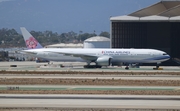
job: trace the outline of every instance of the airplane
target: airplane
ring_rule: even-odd
[[[160,63],[166,61],[170,59],[170,57],[166,52],[154,49],[113,49],[95,48],[91,49],[71,48],[42,48],[42,47],[38,41],[23,27],[19,28],[21,29],[23,36],[25,39],[26,45],[28,48],[28,50],[22,50],[23,53],[29,54],[33,56],[41,58],[46,59],[53,61],[62,61],[60,60],[68,61],[67,59],[71,60],[84,61],[88,64],[83,67],[86,68],[92,68],[92,64],[91,66],[90,64],[94,62],[97,65],[93,66],[93,67],[97,68],[101,68],[103,66],[119,65],[122,63],[130,63],[128,64],[135,63],[157,63],[156,68],[157,70],[159,67]],[[127,65],[125,69],[129,69],[129,67]]]

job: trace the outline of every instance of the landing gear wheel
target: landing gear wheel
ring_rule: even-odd
[[[163,68],[159,68],[160,63],[157,63],[156,68],[153,68],[153,70],[163,70]]]
[[[127,70],[129,70],[129,67],[127,66],[124,68]]]
[[[102,66],[96,65],[84,65],[84,68],[102,68]]]
[[[85,65],[82,67],[87,68],[88,65]]]
[[[102,66],[96,65],[96,68],[102,68]]]

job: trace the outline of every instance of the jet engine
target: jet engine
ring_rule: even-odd
[[[112,58],[113,57],[107,56],[104,56],[100,57],[95,61],[96,65],[103,66],[109,66],[111,64]]]

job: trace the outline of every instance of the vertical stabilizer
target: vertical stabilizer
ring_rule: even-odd
[[[34,49],[43,48],[39,42],[27,31],[25,27],[20,27],[20,29],[22,33],[25,43],[28,49]]]

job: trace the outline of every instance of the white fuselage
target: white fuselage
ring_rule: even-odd
[[[151,49],[74,49],[66,48],[62,49],[54,48],[43,48],[41,49],[24,50],[23,52],[26,52],[34,56],[50,60],[55,61],[83,61],[90,62],[88,61],[94,62],[99,57],[108,57],[112,58],[112,62],[116,63],[120,62],[131,63],[159,63],[167,60],[171,57],[162,51]]]

